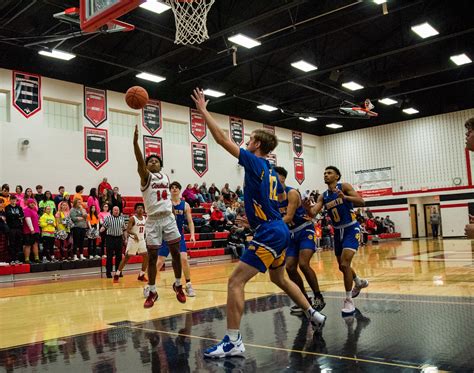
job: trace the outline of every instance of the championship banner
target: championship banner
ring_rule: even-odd
[[[274,126],[269,125],[265,125],[264,123],[263,128],[263,129],[268,131],[269,132],[273,134],[275,134],[275,130]]]
[[[241,118],[235,117],[229,117],[230,129],[230,135],[233,142],[239,146],[241,146],[244,142],[244,126],[243,121]]]
[[[295,179],[300,185],[304,182],[305,178],[304,161],[304,159],[302,158],[296,158],[295,156],[294,161],[294,169]]]
[[[201,143],[197,143],[193,142],[191,143],[192,153],[192,167],[195,172],[201,177],[208,171],[208,151],[207,144]]]
[[[147,104],[143,109],[142,117],[143,125],[152,136],[159,131],[162,127],[162,121],[161,102],[154,100],[149,100]]]
[[[107,130],[103,129],[98,129],[94,128],[84,127],[84,140],[85,160],[89,163],[97,170],[99,169],[108,162],[108,135]]]
[[[303,151],[303,146],[302,133],[297,131],[292,131],[292,136],[293,150],[295,154],[299,157],[302,155]]]
[[[13,71],[13,105],[24,117],[28,118],[41,110],[41,78],[39,75],[20,72],[18,71]]]
[[[159,156],[163,163],[163,155],[162,138],[160,137],[146,136],[147,135],[143,136],[143,142],[144,156],[145,160],[148,156],[153,155],[155,155]]]
[[[190,129],[191,133],[195,139],[199,142],[200,142],[206,137],[207,133],[207,125],[204,118],[203,117],[197,110],[191,108],[190,111]]]
[[[95,127],[100,126],[103,122],[107,120],[107,96],[105,90],[96,89],[84,86],[84,115],[87,120]]]
[[[272,167],[278,166],[277,165],[277,158],[276,154],[271,153],[269,154],[268,154],[266,158],[269,162]]]
[[[391,166],[382,168],[354,171],[354,181],[353,183],[360,196],[364,198],[371,197],[387,196],[393,194],[392,185],[392,175]]]

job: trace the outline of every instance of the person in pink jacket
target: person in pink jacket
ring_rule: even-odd
[[[36,201],[32,198],[27,199],[27,205],[24,210],[23,235],[23,241],[24,245],[23,248],[25,260],[25,263],[29,263],[30,254],[31,248],[33,251],[34,257],[34,261],[38,263],[40,262],[39,258],[39,254],[38,245],[40,237],[39,218],[37,211],[37,206]]]
[[[99,203],[99,200],[97,196],[97,192],[96,188],[91,188],[87,202],[87,208],[89,212],[90,210],[90,208],[93,204],[95,207],[97,212],[101,211]]]

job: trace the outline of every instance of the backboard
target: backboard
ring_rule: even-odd
[[[80,0],[80,16],[81,28],[83,31],[90,32],[98,30],[99,28],[113,20],[132,10],[145,1],[146,0]]]

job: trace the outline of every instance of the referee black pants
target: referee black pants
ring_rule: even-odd
[[[107,257],[106,262],[106,270],[107,276],[111,275],[112,271],[113,262],[113,258],[115,255],[115,271],[117,270],[120,264],[122,257],[122,236],[116,236],[106,235],[106,253]]]

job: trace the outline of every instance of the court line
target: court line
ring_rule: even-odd
[[[379,361],[366,359],[356,358],[346,356],[327,354],[314,352],[302,350],[297,350],[278,347],[269,346],[247,343],[245,343],[245,346],[273,350],[282,351],[292,353],[292,352],[336,359],[353,361],[374,364],[406,368],[421,370],[421,366],[418,366]],[[186,334],[157,330],[153,329],[136,327],[132,326],[122,326],[122,327],[156,333],[160,333],[169,335],[186,337],[203,340],[211,341],[216,342],[220,342],[220,340],[212,338],[197,336]]]

